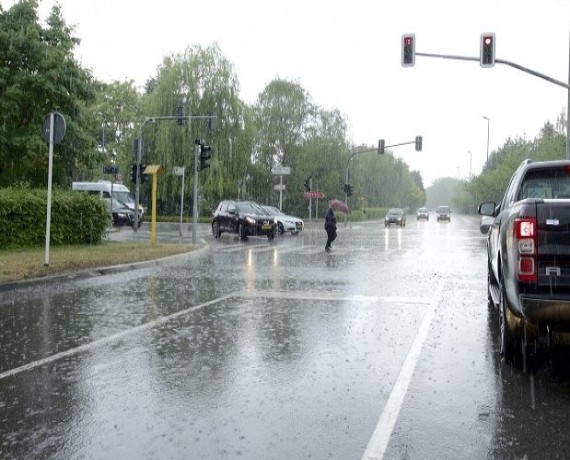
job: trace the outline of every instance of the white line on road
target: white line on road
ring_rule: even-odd
[[[233,292],[226,295],[204,303],[157,319],[121,332],[95,341],[87,344],[64,351],[42,359],[31,362],[19,367],[0,373],[0,380],[38,367],[47,364],[54,362],[63,358],[67,357],[99,347],[116,341],[126,336],[133,334],[142,330],[148,329],[167,322],[177,317],[185,315],[193,311],[215,304],[233,297],[239,296],[239,293]]]
[[[361,460],[381,460],[387,447],[411,380],[424,343],[431,325],[435,310],[443,292],[443,283],[440,283],[435,295],[430,304],[425,314],[415,339],[408,353],[400,371],[398,378],[392,390],[372,436]]]

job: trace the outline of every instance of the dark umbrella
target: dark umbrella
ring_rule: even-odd
[[[349,208],[344,201],[336,199],[334,199],[329,201],[329,207],[336,211],[339,211],[347,214],[351,212]]]

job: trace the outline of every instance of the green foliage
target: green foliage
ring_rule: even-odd
[[[105,234],[110,218],[104,202],[98,198],[80,193],[54,190],[52,197],[50,235],[50,244],[58,245],[69,244],[93,244],[101,242]],[[43,190],[24,188],[2,188],[0,192],[0,247],[9,248],[37,246],[45,243],[47,212],[47,192]]]
[[[43,120],[52,111],[59,111],[66,120],[67,130],[64,139],[54,150],[53,184],[68,185],[73,166],[77,164],[90,164],[93,150],[93,140],[85,128],[85,121],[82,116],[82,108],[94,98],[92,78],[89,72],[81,68],[74,58],[73,49],[79,41],[71,35],[72,31],[64,22],[59,6],[54,6],[48,18],[46,28],[40,25],[37,12],[38,4],[36,0],[22,0],[0,14],[0,187],[24,181],[34,186],[43,186],[47,183],[48,146],[41,136]]]

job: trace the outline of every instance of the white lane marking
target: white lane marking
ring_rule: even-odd
[[[270,298],[294,300],[309,300],[332,301],[355,301],[371,303],[381,302],[384,303],[390,303],[420,305],[428,305],[432,304],[424,298],[389,296],[378,296],[357,294],[343,295],[339,292],[330,291],[324,292],[294,291],[242,290],[239,296],[243,298]]]
[[[98,340],[53,355],[42,359],[31,362],[19,367],[0,373],[0,380],[38,367],[47,364],[54,362],[58,360],[114,342],[122,338],[140,331],[151,328],[169,321],[178,317],[200,309],[220,302],[239,295],[239,293],[233,292],[231,293],[199,305],[185,309],[167,316],[162,317],[155,320]]]
[[[362,460],[382,460],[387,447],[411,380],[424,343],[430,328],[436,307],[443,291],[443,283],[440,283],[435,296],[432,300],[425,314],[415,339],[406,357],[394,386],[379,420],[362,458]]]
[[[304,291],[244,291],[236,291],[204,303],[172,314],[101,339],[53,355],[39,360],[34,361],[13,369],[0,373],[0,380],[59,360],[98,347],[109,344],[129,335],[167,322],[175,318],[231,298],[275,298],[297,300],[348,301],[358,301],[366,303],[385,302],[395,302],[401,304],[428,304],[424,299],[416,298],[367,296],[358,294],[339,296],[339,293],[332,292],[316,293]]]

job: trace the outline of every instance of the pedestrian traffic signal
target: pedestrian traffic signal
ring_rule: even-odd
[[[403,67],[410,67],[415,65],[415,34],[402,34],[402,44],[401,51],[402,49],[401,58],[401,62]]]
[[[423,141],[422,136],[416,136],[415,141],[415,150],[418,151],[422,151],[422,143]]]
[[[137,170],[137,165],[138,164],[134,163],[131,168],[131,175],[130,177],[132,182],[136,184]]]
[[[351,196],[352,194],[352,188],[351,184],[345,184],[344,189],[345,193],[347,196]]]
[[[481,35],[480,52],[480,67],[493,67],[495,63],[495,45],[496,41],[494,33],[485,33]]]
[[[378,144],[378,153],[380,154],[384,154],[385,152],[385,140],[383,139],[379,139]]]
[[[202,170],[206,169],[210,167],[211,149],[212,148],[208,145],[201,143],[200,144],[200,170]]]
[[[311,190],[311,188],[309,184],[310,179],[306,179],[304,183],[304,191],[306,192],[310,192]]]

